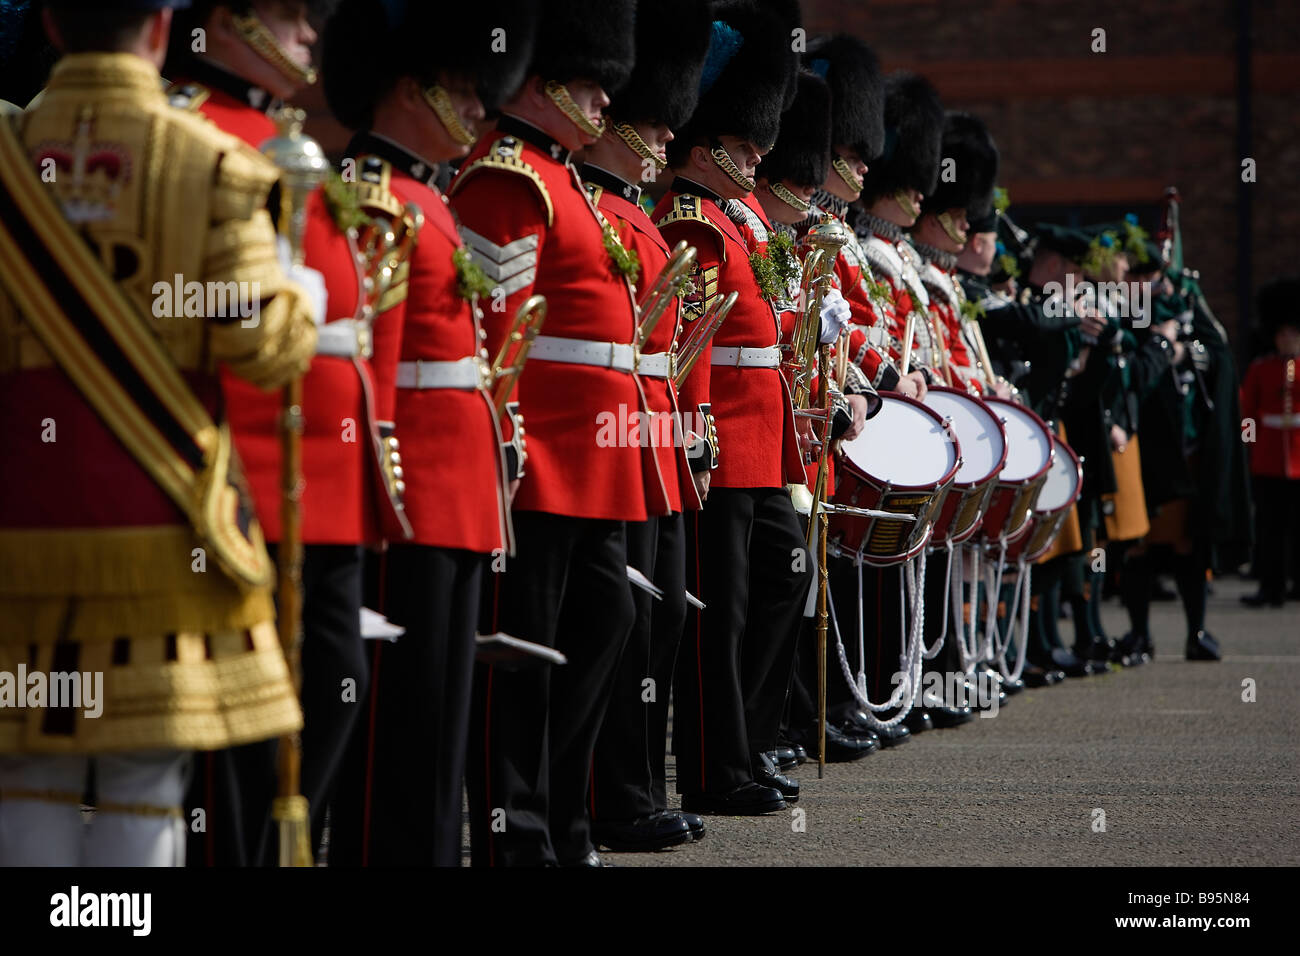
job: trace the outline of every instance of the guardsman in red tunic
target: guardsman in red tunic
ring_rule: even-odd
[[[1247,369],[1240,388],[1242,419],[1254,421],[1256,441],[1247,444],[1255,493],[1257,543],[1254,564],[1259,581],[1259,592],[1241,599],[1250,606],[1278,605],[1300,593],[1300,399],[1300,280],[1275,280],[1259,292],[1258,307],[1263,332],[1275,351],[1256,360]],[[1290,594],[1286,594],[1288,572],[1294,585]]]
[[[460,865],[462,797],[480,584],[489,557],[509,550],[507,498],[500,434],[484,376],[486,364],[475,297],[485,291],[468,259],[447,201],[433,184],[440,164],[468,155],[485,112],[521,83],[532,26],[532,0],[440,11],[423,4],[392,5],[375,0],[345,0],[325,31],[322,60],[326,95],[337,119],[358,131],[347,149],[345,167],[355,169],[358,199],[386,208],[387,223],[415,231],[397,243],[408,250],[402,294],[376,318],[374,333],[376,404],[400,443],[400,469],[409,536],[390,535],[383,561],[378,609],[405,631],[393,642],[375,641],[369,698],[353,737],[352,754],[332,820],[330,863],[335,864],[450,866]],[[491,50],[495,27],[508,31],[510,56]],[[379,62],[356,57],[357,48],[389,51]]]
[[[672,357],[680,329],[679,303],[675,296],[642,344],[638,370],[650,417],[641,437],[655,448],[672,513],[628,524],[628,564],[645,574],[663,594],[657,601],[642,587],[633,590],[637,614],[596,746],[590,794],[593,839],[597,844],[624,851],[654,851],[704,837],[704,821],[696,815],[668,812],[665,764],[668,708],[675,656],[686,616],[684,510],[697,510],[708,488],[710,457],[699,434],[709,427],[692,414],[683,423],[672,378]],[[666,166],[666,145],[693,112],[711,24],[705,0],[666,0],[654,6],[640,5],[636,25],[636,66],[627,85],[611,102],[604,136],[587,150],[581,173],[592,200],[634,262],[637,297],[642,307],[671,254],[668,244],[639,203],[642,183],[656,177]]]
[[[922,196],[933,190],[938,180],[943,111],[936,92],[925,79],[907,74],[895,74],[885,79],[883,114],[886,132],[884,151],[870,163],[856,208],[861,210],[853,224],[863,252],[877,279],[888,285],[889,297],[875,304],[888,324],[888,341],[880,340],[876,347],[888,349],[892,362],[900,363],[908,315],[915,310],[916,320],[908,375],[893,388],[910,397],[923,398],[927,385],[940,383],[927,320],[929,297],[918,275],[919,258],[902,232],[916,221]]]
[[[316,293],[325,317],[311,369],[304,381],[304,429],[302,448],[303,629],[302,688],[304,711],[302,787],[310,807],[313,847],[319,846],[325,814],[346,741],[365,694],[366,671],[360,634],[362,544],[378,542],[384,532],[401,536],[403,521],[380,478],[372,430],[374,385],[370,371],[370,318],[360,316],[361,299],[354,259],[321,191],[307,205],[306,266],[296,278]],[[310,51],[318,36],[311,23],[331,6],[323,0],[274,3],[263,0],[201,0],[174,20],[168,69],[173,81],[167,92],[173,106],[199,114],[256,149],[277,132],[270,115],[284,99],[315,80]],[[207,812],[208,832],[191,835],[192,863],[253,863],[270,860],[269,822],[275,752],[271,744],[203,757],[197,765],[189,799]],[[221,378],[232,432],[268,542],[273,546],[280,541],[281,455],[281,396],[236,379],[227,369]],[[225,805],[230,794],[238,794],[235,806]]]
[[[984,123],[970,114],[951,112],[946,116],[942,145],[942,163],[952,162],[949,174],[942,175],[934,191],[923,199],[921,215],[910,231],[914,247],[922,258],[921,278],[930,296],[931,317],[936,334],[942,339],[945,349],[939,370],[947,375],[949,385],[978,395],[984,392],[983,376],[967,343],[965,329],[968,322],[966,298],[957,276],[957,257],[966,245],[971,218],[982,218],[992,210],[992,197],[999,155]],[[1005,399],[1011,394],[1008,385],[997,383],[993,390]]]
[[[514,672],[490,664],[476,668],[467,784],[475,865],[600,865],[591,841],[587,803],[593,747],[635,613],[627,572],[626,524],[670,511],[654,448],[642,445],[628,426],[645,408],[636,374],[636,306],[623,255],[605,231],[571,160],[572,152],[595,142],[603,132],[602,110],[631,73],[634,47],[632,2],[543,0],[535,50],[524,86],[504,103],[494,135],[482,137],[448,190],[466,245],[495,288],[484,314],[488,353],[495,355],[506,338],[518,307],[535,294],[547,297],[547,314],[512,396],[526,423],[526,455],[513,509],[516,552],[486,586],[484,628],[555,648],[568,659],[563,666]]]
[[[792,83],[788,33],[777,18],[755,8],[734,8],[714,22],[696,115],[669,146],[668,156],[677,178],[652,215],[670,245],[683,240],[696,247],[695,296],[688,300],[683,319],[689,329],[719,297],[736,290],[738,301],[680,389],[684,406],[710,405],[717,420],[718,460],[704,509],[688,517],[688,588],[707,605],[690,613],[679,652],[674,687],[674,741],[683,810],[702,813],[757,814],[784,808],[786,797],[797,798],[798,784],[778,773],[764,754],[775,749],[811,567],[786,484],[805,480],[789,394],[781,369],[780,324],[772,303],[785,297],[790,262],[766,257],[747,221],[756,214],[742,201],[752,190],[760,156],[774,144],[787,85]]]
[[[159,77],[173,5],[166,0],[47,4],[52,41],[70,51],[55,67],[41,101],[0,135],[0,463],[0,672],[78,678],[72,698],[13,708],[11,694],[0,693],[0,864],[21,866],[169,866],[183,863],[189,821],[180,808],[191,753],[280,737],[301,727],[300,711],[274,628],[271,564],[233,459],[216,370],[222,364],[263,388],[278,388],[307,369],[316,336],[310,302],[276,263],[276,238],[267,204],[279,171],[237,139],[167,105]],[[80,807],[92,785],[98,812],[87,826]],[[59,176],[42,183],[47,166]]]

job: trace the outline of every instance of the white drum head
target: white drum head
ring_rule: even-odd
[[[999,421],[979,402],[959,393],[929,390],[923,402],[944,417],[951,419],[952,427],[959,441],[962,461],[955,478],[959,484],[972,485],[983,481],[996,473],[1003,459],[1005,438]]]
[[[892,396],[882,395],[882,409],[867,422],[864,430],[857,438],[843,443],[844,455],[858,468],[880,482],[898,486],[923,486],[939,484],[952,470],[959,455],[957,443],[951,440],[939,421],[924,408]]]
[[[1063,448],[1058,440],[1054,439],[1055,449],[1052,462],[1034,508],[1035,512],[1049,513],[1057,511],[1073,503],[1078,496],[1080,485],[1079,467],[1076,459]]]
[[[1007,459],[999,478],[1004,482],[1025,481],[1037,475],[1051,459],[1051,436],[1033,415],[1015,405],[1007,403],[998,403],[992,407],[1003,420],[1008,448]]]

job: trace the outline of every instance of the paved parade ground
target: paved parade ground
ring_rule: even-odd
[[[1152,605],[1152,629],[1157,655],[1150,665],[1028,690],[1012,698],[994,719],[978,719],[956,729],[921,733],[905,746],[879,752],[855,763],[830,765],[820,781],[813,763],[791,772],[801,783],[800,818],[790,811],[754,818],[708,817],[708,836],[701,842],[658,854],[602,854],[619,866],[940,865],[1276,866],[1300,864],[1300,606],[1293,601],[1281,609],[1250,610],[1237,601],[1255,586],[1234,577],[1215,582],[1207,621],[1224,649],[1221,663],[1189,663],[1183,660],[1183,619],[1178,601]],[[1127,620],[1117,601],[1107,601],[1102,615],[1110,636],[1123,635]],[[1243,702],[1243,680],[1254,680],[1255,702]]]

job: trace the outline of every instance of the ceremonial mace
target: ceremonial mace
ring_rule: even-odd
[[[819,440],[821,447],[806,540],[807,550],[817,545],[818,587],[817,612],[818,730],[818,778],[823,778],[825,763],[827,674],[826,669],[829,573],[826,562],[828,529],[828,517],[825,511],[829,459],[832,452],[830,441],[832,412],[828,381],[830,373],[829,345],[819,345],[815,353],[818,379],[817,402],[823,427]],[[804,343],[795,342],[796,347],[819,341],[821,303],[831,272],[843,246],[852,236],[835,218],[827,216],[807,232],[801,244],[812,248],[804,263],[812,262],[812,302],[808,304],[803,325]],[[806,383],[810,384],[811,368],[806,368]],[[796,392],[803,395],[797,385]]]
[[[301,692],[302,547],[301,534],[301,449],[303,425],[302,402],[302,376],[296,376],[284,389],[282,402],[281,539],[277,557],[279,604],[278,627],[279,637],[296,696]],[[278,134],[261,145],[261,151],[281,170],[278,232],[289,240],[292,264],[302,266],[307,197],[324,181],[330,166],[319,144],[301,131],[306,117],[303,110],[285,107],[276,115]],[[307,799],[300,793],[301,739],[296,733],[280,737],[278,755],[278,790],[271,812],[279,833],[279,866],[312,866],[314,862],[310,839],[310,819]]]

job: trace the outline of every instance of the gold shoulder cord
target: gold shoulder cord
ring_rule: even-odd
[[[531,181],[539,192],[547,212],[547,227],[553,224],[554,210],[552,201],[544,181],[536,169],[522,158],[523,142],[512,137],[502,137],[492,144],[487,153],[464,168],[453,180],[448,191],[449,195],[454,195],[458,190],[473,174],[482,169],[496,169],[523,175]]]

